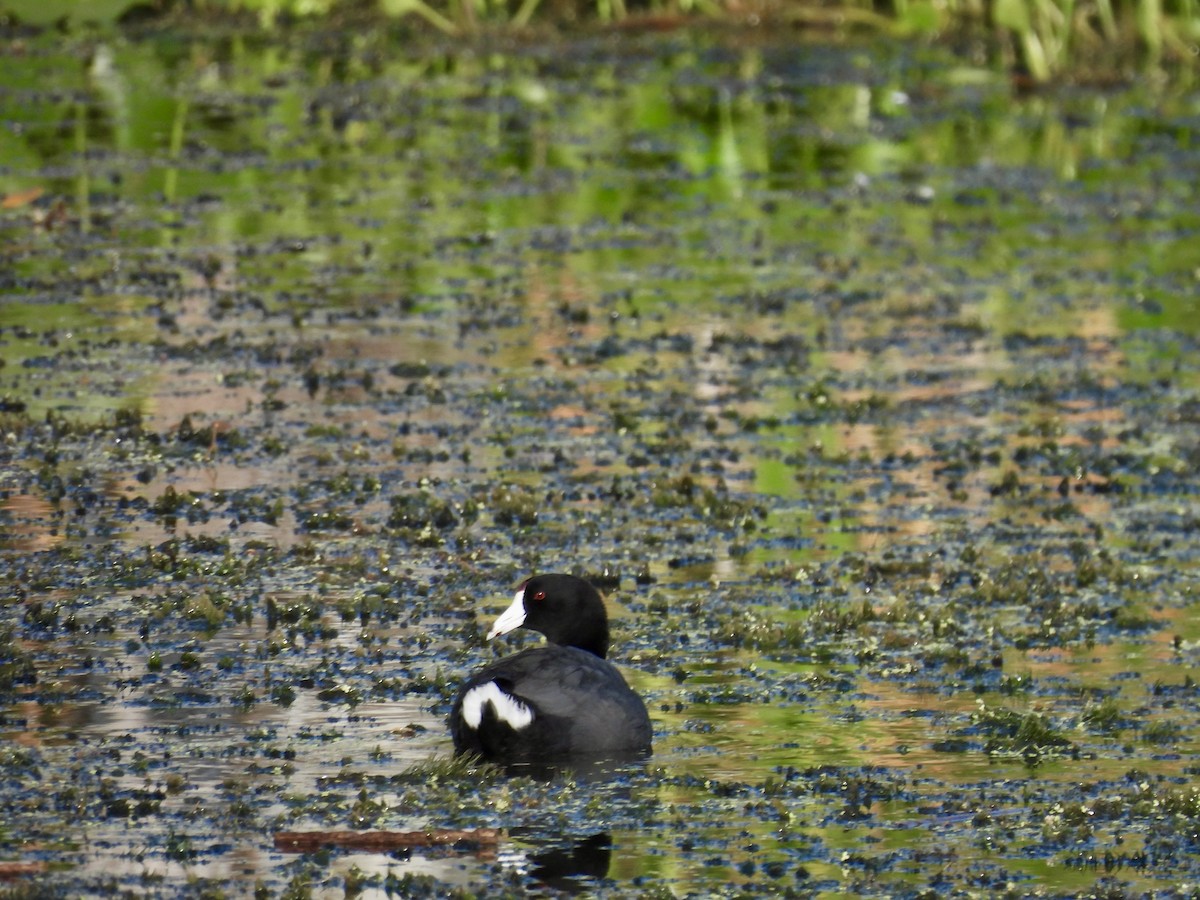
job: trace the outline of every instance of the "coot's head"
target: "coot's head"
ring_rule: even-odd
[[[523,583],[515,593],[511,606],[498,618],[487,637],[491,639],[521,627],[539,632],[551,643],[579,648],[602,658],[606,657],[609,639],[607,615],[600,594],[588,581],[568,574],[546,574],[532,577]]]

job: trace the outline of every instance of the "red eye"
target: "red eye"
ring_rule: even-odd
[[[544,600],[546,596],[545,591],[539,590],[533,594],[532,599],[535,601],[539,601]]]

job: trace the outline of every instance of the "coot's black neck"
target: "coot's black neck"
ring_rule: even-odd
[[[604,603],[598,591],[586,580],[568,575],[553,574],[533,577],[523,585],[524,627],[542,633],[550,643],[577,648],[606,659],[609,643],[609,627]]]
[[[593,654],[602,659],[606,658],[609,641],[609,632],[607,622],[603,622],[597,630],[594,622],[586,631],[583,629],[557,637],[546,636],[550,642],[564,646],[575,647]]]

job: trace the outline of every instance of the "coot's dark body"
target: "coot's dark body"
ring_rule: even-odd
[[[509,610],[499,618],[489,637],[522,627],[540,631],[553,643],[509,656],[477,672],[460,689],[451,712],[450,727],[457,753],[473,752],[497,762],[542,762],[574,757],[630,757],[649,754],[653,733],[644,703],[605,657],[608,641],[607,618],[599,594],[587,581],[567,575],[546,575],[529,579],[518,591]]]

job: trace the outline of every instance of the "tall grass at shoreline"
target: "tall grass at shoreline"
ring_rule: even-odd
[[[1200,68],[1200,0],[195,0],[186,4],[181,0],[0,0],[0,22],[45,25],[83,21],[116,22],[129,15],[251,15],[266,29],[295,19],[336,16],[345,12],[379,14],[392,19],[419,19],[446,35],[465,36],[484,29],[522,29],[532,25],[590,21],[617,26],[668,28],[694,23],[777,24],[842,33],[877,33],[892,37],[930,37],[965,32],[989,36],[1017,69],[1039,83],[1079,68],[1094,73],[1115,60],[1137,60],[1152,67],[1168,61],[1192,71]]]

